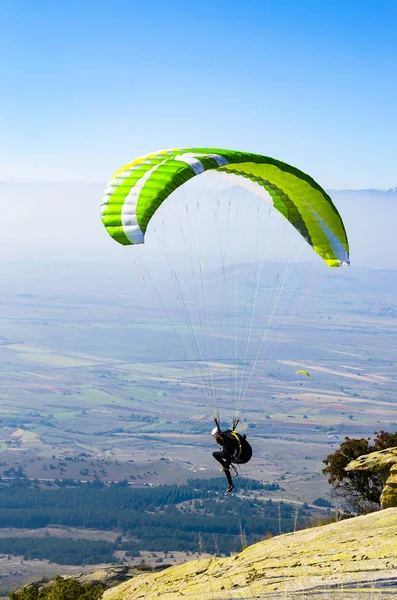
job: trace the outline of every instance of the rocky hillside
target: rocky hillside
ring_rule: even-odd
[[[236,555],[225,559],[212,558],[192,561],[180,566],[171,567],[161,572],[142,574],[105,592],[104,600],[149,600],[153,598],[171,600],[192,600],[272,598],[293,598],[296,592],[305,592],[304,598],[354,598],[358,592],[348,592],[360,588],[366,588],[370,598],[372,593],[368,589],[376,589],[376,598],[397,597],[397,507],[327,525],[276,537],[253,545]]]

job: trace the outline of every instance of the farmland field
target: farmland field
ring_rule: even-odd
[[[0,336],[0,368],[1,426],[0,451],[1,472],[20,466],[28,477],[41,479],[95,477],[110,481],[133,477],[154,483],[184,483],[194,470],[200,478],[210,477],[217,473],[211,456],[212,441],[209,435],[213,411],[207,402],[203,378],[197,377],[197,370],[210,368],[208,358],[192,361],[182,354],[176,337],[187,335],[183,319],[176,313],[176,332],[146,289],[131,299],[130,285],[115,268],[104,281],[97,265],[79,265],[79,269],[58,266],[54,283],[54,266],[42,264],[27,270],[20,265],[2,264],[2,280],[9,279],[7,292],[1,299]],[[283,480],[283,497],[299,497],[309,501],[320,494],[327,495],[327,482],[321,474],[322,459],[333,449],[327,434],[357,436],[370,435],[376,430],[397,428],[395,401],[397,390],[397,327],[393,292],[396,286],[395,272],[361,270],[336,274],[330,271],[279,332],[272,332],[275,350],[257,364],[255,384],[244,405],[240,430],[250,434],[256,457],[244,470],[247,475],[268,482]],[[230,422],[233,414],[232,397],[255,361],[249,359],[235,363],[213,358],[211,365],[224,423]],[[211,332],[215,341],[227,337],[226,329]],[[309,371],[311,378],[294,374],[299,368]],[[254,326],[251,336],[260,339],[259,325]]]

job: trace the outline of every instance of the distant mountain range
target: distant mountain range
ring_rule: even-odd
[[[335,190],[331,189],[327,190],[327,193],[332,194],[346,194],[356,195],[360,194],[361,195],[365,194],[366,195],[381,194],[384,196],[391,196],[395,195],[397,198],[397,187],[393,187],[386,190],[378,189],[372,189],[350,190]]]
[[[100,182],[86,182],[82,181],[58,182],[33,181],[25,180],[27,181],[9,180],[0,181],[0,185],[32,185],[36,186],[40,185],[49,186],[77,185],[90,186],[100,186],[104,189],[106,185],[106,181]],[[364,189],[326,189],[327,193],[332,194],[338,193],[339,194],[368,194],[397,195],[397,186],[387,189],[380,189],[376,188]],[[231,190],[236,186],[230,186]],[[229,189],[227,185],[224,189]]]

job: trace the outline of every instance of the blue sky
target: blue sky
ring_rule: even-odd
[[[326,188],[389,188],[397,185],[397,3],[393,0],[311,0],[179,1],[82,1],[2,0],[0,11],[0,76],[4,86],[0,99],[0,181],[106,181],[122,163],[154,149],[176,146],[208,146],[245,149],[277,157],[308,172]]]

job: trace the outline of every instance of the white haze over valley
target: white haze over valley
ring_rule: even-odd
[[[133,253],[147,261],[156,263],[162,240],[167,240],[173,252],[179,253],[182,263],[186,258],[186,205],[190,207],[190,225],[200,240],[200,252],[209,257],[219,255],[221,246],[239,241],[239,261],[252,260],[257,248],[259,236],[253,236],[253,231],[258,228],[258,221],[264,233],[266,260],[284,262],[290,252],[295,252],[298,261],[312,261],[318,259],[309,247],[277,211],[270,211],[264,202],[240,188],[228,187],[212,178],[202,176],[199,186],[197,179],[188,183],[166,200],[149,225],[144,247],[123,247],[112,240],[103,227],[99,213],[99,207],[104,185],[89,183],[0,183],[0,202],[2,209],[0,248],[1,261],[14,262],[91,262],[129,264]],[[397,221],[397,190],[333,191],[329,192],[345,223],[351,249],[351,266],[385,269],[397,269],[397,246],[395,225]],[[226,253],[224,262],[233,261],[233,255]],[[258,210],[262,216],[258,219]]]

